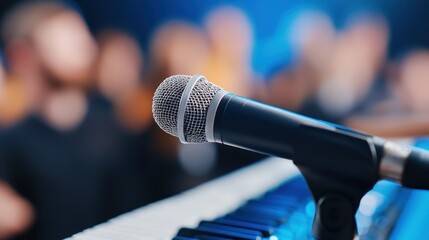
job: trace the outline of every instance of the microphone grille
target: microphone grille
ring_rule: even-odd
[[[161,129],[174,136],[178,137],[178,118],[180,102],[186,86],[193,76],[186,75],[176,75],[170,77],[163,81],[157,89],[154,95],[152,108],[154,119]],[[184,134],[187,142],[197,143],[206,142],[205,128],[208,108],[213,97],[222,89],[206,80],[206,78],[202,77],[195,85],[190,93],[186,106],[184,114]]]

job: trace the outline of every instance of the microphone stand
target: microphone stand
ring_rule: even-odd
[[[353,239],[356,234],[356,224],[355,215],[362,197],[372,188],[379,178],[378,170],[379,168],[379,162],[378,158],[381,150],[376,143],[377,139],[351,130],[346,128],[339,129],[339,133],[309,126],[303,125],[299,135],[296,136],[295,154],[294,164],[297,165],[304,177],[311,191],[317,207],[313,224],[312,234],[315,238],[321,240],[344,240]]]

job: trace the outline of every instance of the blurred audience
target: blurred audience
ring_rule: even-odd
[[[397,81],[392,81],[394,90],[394,98],[396,98],[399,103],[395,106],[390,108],[390,112],[416,113],[420,114],[423,113],[429,113],[429,95],[426,90],[429,89],[429,82],[426,77],[429,76],[429,50],[422,49],[418,49],[411,52],[404,57],[399,67],[399,75]]]
[[[208,18],[203,30],[192,24],[180,21],[166,22],[157,29],[152,38],[150,48],[152,79],[156,88],[163,79],[175,74],[191,74],[200,73],[221,86],[239,91],[243,94],[249,95],[251,84],[250,57],[252,36],[251,29],[247,19],[241,11],[230,7],[224,7],[215,10]],[[153,147],[158,153],[154,155],[159,157],[166,175],[161,181],[167,181],[177,190],[183,190],[207,180],[211,177],[227,172],[249,163],[255,158],[255,154],[227,147],[210,144],[194,145],[180,145],[177,139],[166,134],[155,125],[156,130],[152,141]],[[227,29],[223,29],[225,19],[231,20]],[[260,155],[256,155],[258,160],[262,157]]]
[[[107,101],[88,92],[92,88],[98,50],[97,45],[79,14],[65,4],[49,1],[38,1],[21,4],[12,9],[5,18],[2,30],[2,38],[5,45],[5,53],[11,76],[21,82],[30,105],[27,117],[13,127],[2,132],[0,136],[0,178],[4,187],[0,188],[0,202],[4,202],[14,216],[7,224],[2,225],[2,232],[9,235],[17,234],[18,239],[61,239],[122,213],[128,211],[152,201],[148,172],[146,142],[140,138],[138,144],[128,137],[111,114]],[[134,59],[135,64],[140,65],[139,59]],[[30,224],[34,212],[34,224]]]
[[[206,39],[202,31],[197,27],[189,23],[182,21],[170,21],[161,25],[153,35],[151,39],[150,48],[151,85],[152,89],[152,94],[160,83],[166,78],[172,75],[179,74],[187,74],[192,75],[196,73],[206,65],[208,54],[208,48]],[[178,168],[180,169],[178,156],[179,148],[179,142],[176,138],[166,134],[155,125],[154,133],[151,144],[153,149],[157,152],[157,155],[162,163],[168,176],[172,176],[177,175]],[[176,185],[178,177],[171,177],[171,180],[163,179]]]
[[[392,64],[393,72],[390,76],[389,80],[391,93],[389,98],[379,102],[375,102],[369,112],[370,113],[352,116],[345,122],[349,126],[364,131],[386,137],[396,138],[401,137],[409,137],[425,135],[429,135],[429,96],[426,92],[429,86],[426,76],[429,72],[429,50],[418,49],[406,54],[399,62],[399,64]]]
[[[208,45],[206,37],[198,27],[192,24],[182,21],[170,21],[161,25],[153,35],[151,39],[150,50],[151,62],[150,62],[153,73],[153,81],[154,79],[155,89],[161,81],[173,74],[194,74],[202,70],[207,63],[209,54]]]
[[[292,43],[297,50],[298,54],[296,62],[289,66],[274,66],[274,70],[270,73],[266,87],[259,91],[261,100],[280,107],[295,111],[299,111],[308,100],[316,94],[326,74],[327,70],[332,58],[332,53],[335,45],[336,33],[332,22],[328,15],[315,11],[301,13],[293,23],[292,32],[293,36]]]
[[[153,90],[153,93],[160,82],[169,76],[177,74],[184,74],[193,75],[200,72],[208,65],[209,50],[207,38],[202,30],[196,26],[182,21],[173,21],[165,23],[159,27],[152,37],[150,49]],[[215,146],[210,144],[196,145],[181,145],[177,139],[165,133],[155,125],[154,136],[152,140],[153,147],[156,151],[161,163],[165,174],[162,180],[170,193],[178,192],[198,184],[209,179],[213,174],[213,170],[216,165],[217,158]]]
[[[114,112],[119,122],[126,130],[137,133],[147,129],[152,122],[151,104],[152,98],[151,90],[148,83],[143,83],[143,68],[144,60],[142,51],[135,39],[128,35],[117,30],[107,30],[99,34],[98,40],[100,53],[96,73],[96,82],[99,92],[112,102],[114,106]]]
[[[379,76],[384,63],[387,48],[388,30],[385,22],[381,19],[370,16],[355,17],[343,32],[341,32],[337,38],[332,54],[332,59],[326,73],[323,77],[323,81],[317,94],[317,101],[320,105],[322,111],[329,115],[342,119],[355,112],[360,111],[359,107],[370,97],[370,88],[374,86],[375,82]]]
[[[0,129],[9,127],[13,125],[22,119],[25,115],[28,110],[27,108],[29,104],[25,95],[24,87],[21,81],[19,81],[10,76],[8,76],[4,70],[3,66],[4,65],[0,64]]]
[[[245,14],[237,8],[228,6],[218,8],[209,13],[205,21],[204,25],[207,35],[209,43],[209,52],[207,65],[199,71],[214,83],[228,91],[244,96],[250,97],[252,89],[251,88],[252,72],[250,63],[253,40],[253,31],[249,21]]]
[[[248,97],[256,97],[258,89],[252,69],[251,62],[254,35],[250,20],[244,12],[238,8],[231,6],[221,6],[210,11],[204,21],[203,25],[208,43],[208,56],[206,64],[203,68],[198,71],[204,75],[210,81],[219,86],[232,93]],[[217,159],[215,164],[211,162],[211,158],[205,158],[204,155],[211,156],[206,152],[213,152],[208,149],[203,153],[198,156],[195,154],[193,158],[195,163],[198,158],[205,159],[210,164],[214,165],[212,172],[219,174],[223,174],[261,159],[263,155],[227,146],[223,145],[217,145],[216,157]]]
[[[293,27],[294,33],[293,43],[298,51],[296,60],[292,66],[285,68],[280,67],[274,72],[268,82],[266,89],[267,93],[262,95],[269,103],[313,117],[341,124],[350,114],[355,114],[367,107],[368,103],[378,97],[371,94],[378,94],[382,87],[376,79],[380,76],[385,59],[387,44],[388,29],[384,21],[378,17],[368,16],[357,17],[341,31],[337,32],[328,16],[320,12],[303,12],[296,20]],[[377,88],[374,93],[371,88]]]

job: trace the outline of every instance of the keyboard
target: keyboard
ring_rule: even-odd
[[[160,240],[164,239],[185,240],[226,240],[230,239],[249,240],[312,239],[311,228],[314,215],[315,205],[304,179],[292,162],[288,160],[276,158],[268,158],[261,161],[177,195],[132,211],[70,237],[71,240],[99,239]],[[406,189],[391,181],[380,181],[363,198],[356,216],[358,225],[359,239],[377,240],[382,239],[429,239],[429,234],[425,232],[429,227],[429,192]],[[429,140],[420,140],[415,144],[421,147],[429,147]]]

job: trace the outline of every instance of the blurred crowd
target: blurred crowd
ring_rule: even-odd
[[[429,134],[429,80],[429,49],[413,49],[404,53],[400,59],[388,59],[389,26],[382,16],[361,14],[351,18],[343,29],[336,29],[328,15],[313,11],[303,14],[295,19],[293,44],[296,54],[293,62],[274,64],[266,75],[254,73],[251,60],[254,43],[254,34],[251,23],[243,10],[229,6],[221,6],[210,11],[201,25],[179,20],[165,22],[153,33],[148,51],[144,53],[139,44],[132,35],[117,29],[108,29],[95,33],[90,32],[80,13],[69,5],[56,1],[37,1],[17,5],[9,10],[2,21],[1,34],[3,57],[0,69],[0,239],[57,239],[66,237],[120,214],[181,191],[211,178],[258,160],[261,155],[212,144],[182,145],[174,138],[162,132],[153,122],[151,110],[152,96],[159,83],[170,75],[201,73],[211,81],[228,91],[313,117],[349,126],[370,133],[392,138]]]

